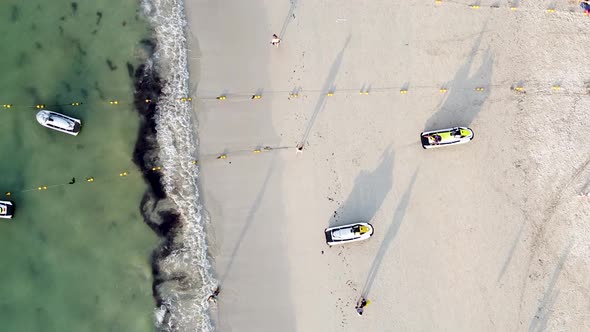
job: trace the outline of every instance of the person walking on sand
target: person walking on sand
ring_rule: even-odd
[[[220,291],[220,287],[219,286],[213,291],[212,295],[209,296],[208,300],[213,302],[216,303],[218,295],[219,295]]]
[[[369,303],[370,305],[370,301],[367,300],[363,297],[361,297],[355,308],[357,312],[358,315],[361,316],[363,315],[364,309]]]
[[[580,6],[583,8],[584,12],[586,15],[590,15],[590,1],[586,0],[580,2]]]
[[[274,33],[271,40],[271,44],[274,46],[278,47],[281,41],[281,39],[275,34]]]

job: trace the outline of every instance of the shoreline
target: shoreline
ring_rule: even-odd
[[[213,329],[210,318],[207,314],[209,303],[207,299],[216,283],[211,274],[204,229],[205,220],[202,215],[197,181],[199,166],[195,164],[197,154],[191,151],[195,146],[194,134],[186,129],[186,125],[191,122],[188,82],[184,12],[182,1],[143,0],[142,5],[145,15],[153,30],[153,42],[144,43],[152,52],[146,62],[136,70],[135,77],[136,94],[134,101],[142,121],[133,161],[145,170],[158,166],[158,170],[144,174],[144,178],[151,186],[142,199],[141,210],[145,222],[163,241],[152,253],[153,296],[156,302],[155,314],[156,328],[160,331],[187,331],[192,330],[209,331]]]
[[[272,74],[268,66],[274,50],[266,47],[272,34],[265,26],[267,9],[263,1],[244,3],[232,1],[220,7],[204,4],[186,3],[189,28],[191,91],[196,91],[197,102],[191,111],[198,120],[199,152],[201,156],[228,155],[228,159],[204,160],[201,164],[200,186],[202,190],[203,203],[210,218],[208,236],[213,264],[220,283],[221,293],[211,312],[217,330],[266,331],[295,331],[297,324],[293,304],[294,295],[290,286],[290,255],[284,227],[283,192],[281,177],[284,172],[284,156],[294,154],[294,142],[285,141],[275,129],[273,121],[273,102],[264,98],[252,103],[249,96],[238,102],[224,102],[214,99],[211,95],[248,91],[251,85],[258,87],[251,94],[261,93],[270,86]],[[231,43],[219,36],[231,36]],[[269,151],[263,148],[267,146],[275,148]],[[222,55],[223,61],[215,56]]]

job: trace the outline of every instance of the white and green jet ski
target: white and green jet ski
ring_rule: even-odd
[[[465,127],[454,127],[452,128],[422,132],[420,136],[422,147],[425,149],[435,148],[440,147],[467,143],[473,139],[474,135],[473,131],[469,128]]]

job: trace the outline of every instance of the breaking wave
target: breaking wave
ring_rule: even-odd
[[[212,331],[213,327],[208,313],[209,305],[207,299],[216,284],[211,272],[204,225],[207,220],[203,216],[197,183],[199,169],[191,162],[196,159],[197,140],[190,103],[181,100],[189,95],[189,76],[187,58],[187,42],[185,36],[186,20],[183,0],[142,0],[142,8],[154,32],[153,52],[152,59],[136,71],[136,107],[154,94],[153,90],[159,90],[151,111],[144,105],[142,132],[140,136],[153,138],[141,141],[142,151],[136,162],[147,164],[157,164],[162,166],[161,176],[147,180],[152,184],[152,190],[146,194],[142,203],[142,213],[147,224],[166,240],[154,253],[152,259],[154,278],[153,292],[157,302],[155,313],[157,328],[161,331]]]

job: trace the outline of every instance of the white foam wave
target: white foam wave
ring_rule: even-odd
[[[178,243],[182,243],[181,248],[177,249],[162,262],[160,266],[172,266],[188,273],[193,284],[189,285],[189,290],[179,294],[175,294],[163,299],[163,307],[155,309],[157,327],[163,331],[212,331],[213,329],[208,313],[209,305],[207,299],[216,283],[211,273],[211,267],[208,257],[204,224],[207,218],[203,218],[197,185],[198,171],[189,161],[196,159],[197,144],[190,103],[180,101],[189,94],[189,78],[187,58],[187,42],[185,36],[186,21],[183,0],[143,0],[143,9],[155,32],[157,45],[154,58],[158,72],[165,83],[162,94],[157,105],[157,138],[160,148],[159,158],[163,168],[163,184],[169,198],[176,204],[182,224]],[[169,319],[163,320],[164,311],[169,311]]]

